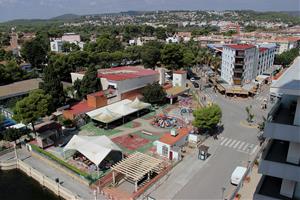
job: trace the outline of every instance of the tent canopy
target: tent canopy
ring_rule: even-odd
[[[128,104],[131,108],[138,109],[140,109],[138,110],[148,108],[152,105],[151,104],[142,102],[136,97],[134,101]]]
[[[137,98],[133,101],[127,99],[108,105],[89,112],[87,113],[86,114],[93,119],[104,123],[109,123],[119,119],[125,116],[127,116],[131,114],[146,108],[148,108],[152,105],[150,104],[139,101]]]
[[[75,150],[81,153],[97,166],[102,162],[111,151],[120,151],[121,153],[121,149],[106,136],[80,136],[74,135],[72,138],[64,148],[63,151],[71,150]]]

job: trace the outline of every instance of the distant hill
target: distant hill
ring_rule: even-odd
[[[80,15],[72,14],[65,14],[58,16],[48,19],[51,20],[63,20],[61,21],[68,20],[72,20],[77,19],[81,17]]]
[[[298,17],[300,17],[300,11],[282,11],[282,13],[285,13],[291,16]]]

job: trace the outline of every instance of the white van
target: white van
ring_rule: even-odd
[[[231,184],[236,185],[238,185],[240,183],[246,172],[247,168],[239,166],[237,167],[236,167],[231,176]]]

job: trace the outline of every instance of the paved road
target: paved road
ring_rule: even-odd
[[[222,187],[226,188],[224,196],[228,195],[234,188],[230,183],[230,176],[237,165],[247,166],[248,162],[259,148],[257,137],[257,129],[246,125],[242,123],[246,118],[245,106],[252,105],[257,121],[261,120],[262,115],[265,115],[267,111],[262,111],[260,107],[260,99],[237,100],[225,98],[219,94],[215,94],[212,89],[208,89],[205,93],[211,97],[212,101],[220,105],[223,112],[222,122],[224,125],[224,131],[219,135],[218,140],[211,139],[204,143],[210,146],[209,153],[213,154],[209,159],[201,163],[195,157],[193,162],[184,160],[177,166],[166,181],[158,188],[149,195],[157,199],[221,199],[222,195]],[[187,174],[184,180],[182,180],[182,174]],[[265,98],[266,93],[262,92],[262,98]]]

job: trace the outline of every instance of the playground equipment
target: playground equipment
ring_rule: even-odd
[[[172,128],[177,126],[177,122],[178,122],[176,118],[175,117],[171,117],[163,114],[156,116],[152,122],[152,125],[157,127],[164,128]]]

